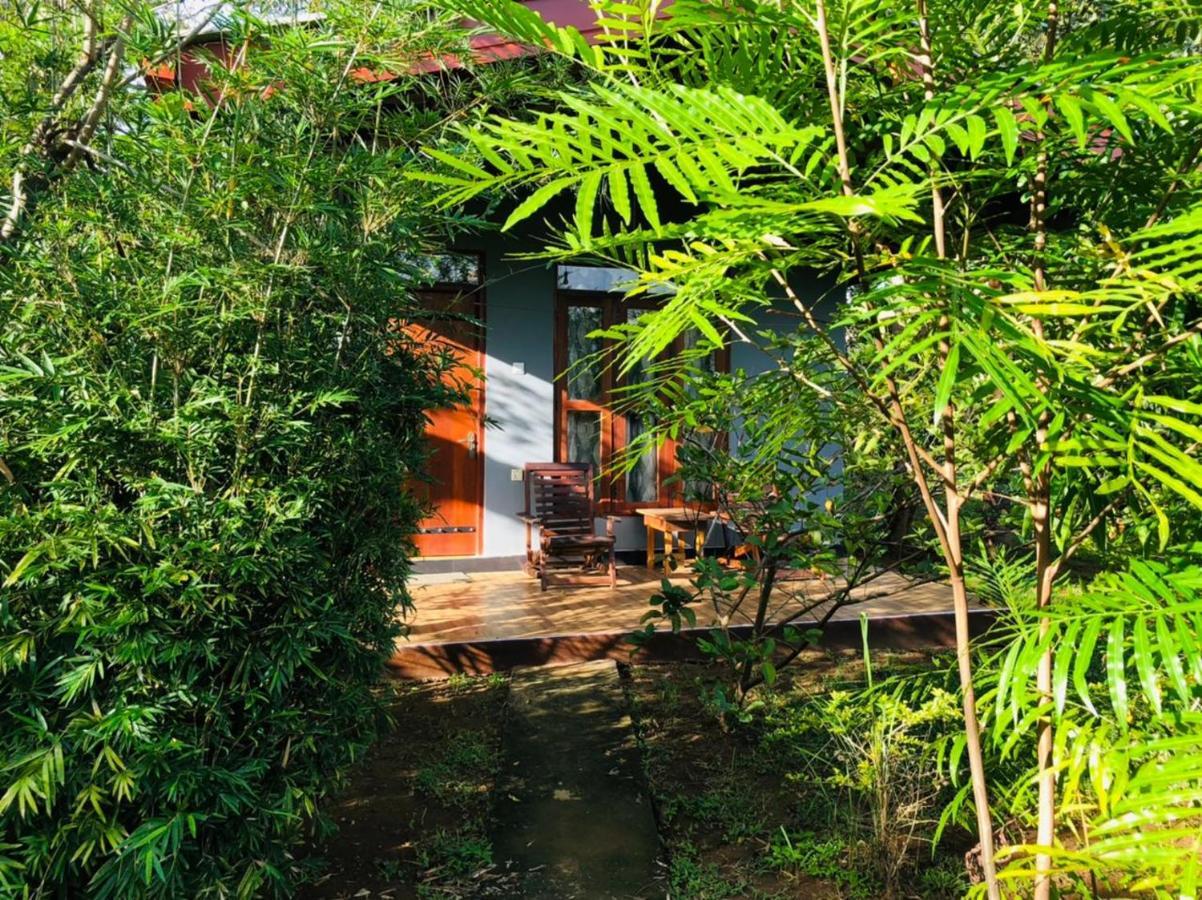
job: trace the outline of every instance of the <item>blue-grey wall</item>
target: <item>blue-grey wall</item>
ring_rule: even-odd
[[[486,253],[486,407],[483,557],[505,557],[524,553],[524,527],[514,516],[525,506],[521,481],[512,478],[528,462],[551,461],[554,457],[553,343],[554,339],[554,271],[545,265],[507,258],[509,254],[530,250],[531,245],[491,234],[475,245]]]

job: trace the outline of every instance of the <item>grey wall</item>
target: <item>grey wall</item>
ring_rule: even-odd
[[[531,244],[489,235],[475,246],[486,253],[486,417],[483,557],[500,557],[524,554],[524,527],[514,515],[525,506],[521,482],[512,480],[514,470],[520,471],[527,462],[549,461],[554,458],[554,431],[553,410],[554,272],[544,264],[507,259],[506,255],[530,249]]]

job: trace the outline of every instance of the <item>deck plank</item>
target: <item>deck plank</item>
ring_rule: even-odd
[[[457,671],[481,673],[523,665],[568,663],[603,658],[629,659],[631,648],[626,637],[637,628],[661,577],[641,566],[623,566],[618,569],[618,585],[553,585],[544,593],[535,580],[518,571],[431,576],[427,581],[419,577],[411,587],[415,607],[404,620],[409,635],[399,641],[390,667],[404,677],[443,677]],[[860,613],[868,614],[871,637],[883,646],[945,646],[952,637],[952,593],[946,583],[916,583],[891,572],[858,591],[859,596],[888,593],[836,611],[827,633],[834,646],[858,642]],[[817,598],[832,589],[830,581],[788,582],[788,590]],[[990,617],[986,608],[974,605],[973,630],[982,631]],[[672,656],[690,654],[662,639],[650,650]],[[697,607],[699,629],[705,630],[715,622],[714,611]],[[778,602],[769,618],[776,622],[796,607]],[[672,577],[673,583],[687,585],[687,576]]]

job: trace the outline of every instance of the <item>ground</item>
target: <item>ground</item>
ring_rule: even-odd
[[[639,665],[622,668],[623,689],[662,846],[652,895],[697,900],[737,897],[877,898],[890,895],[881,874],[882,845],[869,826],[848,813],[845,793],[807,753],[798,726],[814,701],[839,687],[863,682],[864,668],[857,653],[815,653],[784,674],[750,724],[725,729],[706,700],[721,671],[704,664]],[[498,778],[509,689],[505,676],[424,683],[405,688],[396,705],[397,729],[363,765],[331,811],[341,830],[316,850],[325,859],[324,877],[301,895],[306,898],[367,897],[408,898],[521,897],[521,875],[497,853],[497,813],[507,801],[504,776]],[[893,881],[892,896],[933,898],[962,896],[964,839],[953,832],[933,858],[926,844],[908,854],[911,863]],[[890,671],[930,666],[928,655],[874,653],[873,670],[878,680]]]
[[[787,714],[833,688],[862,683],[864,669],[856,653],[808,654],[804,665],[783,675],[769,704],[776,713],[745,728],[723,729],[703,698],[712,690],[716,672],[708,665],[640,666],[629,669],[629,685],[647,773],[670,863],[669,886],[673,898],[705,900],[732,897],[874,898],[887,895],[868,856],[875,852],[867,835],[850,830],[840,807],[840,792],[821,780],[815,767],[789,753]],[[967,886],[962,881],[962,849],[954,841],[933,861],[925,855],[914,872],[903,875],[904,897],[960,897]],[[874,653],[876,675],[930,663],[926,655]]]
[[[321,876],[298,895],[307,900],[359,897],[430,900],[443,897],[512,896],[505,888],[505,877],[493,864],[490,828],[507,685],[504,675],[479,678],[457,678],[424,684],[397,683],[392,713],[396,728],[380,740],[348,784],[328,810],[339,831],[310,850],[310,859],[321,867]]]

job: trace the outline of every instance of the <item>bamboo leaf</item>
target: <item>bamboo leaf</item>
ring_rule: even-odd
[[[957,383],[959,375],[960,346],[958,342],[954,342],[954,333],[951,337],[952,342],[937,383],[933,406],[934,412],[934,421],[937,425],[949,403],[953,389]]]
[[[1159,684],[1154,668],[1154,655],[1148,632],[1146,620],[1141,616],[1135,619],[1133,629],[1133,639],[1134,661],[1143,693],[1158,715],[1163,709]]]
[[[1075,691],[1088,711],[1096,716],[1098,712],[1092,701],[1087,678],[1088,670],[1094,659],[1098,641],[1103,625],[1102,618],[1093,618],[1084,628],[1074,661],[1072,677]]]

